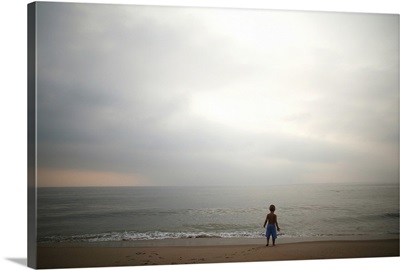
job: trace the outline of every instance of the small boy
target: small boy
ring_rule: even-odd
[[[270,212],[271,213],[267,214],[263,227],[265,228],[266,225],[268,221],[268,223],[266,231],[267,242],[266,246],[269,246],[269,240],[272,233],[273,245],[274,247],[275,245],[275,240],[277,237],[276,229],[277,229],[279,233],[280,229],[277,221],[277,215],[274,214],[275,210],[275,206],[271,204],[269,208]]]

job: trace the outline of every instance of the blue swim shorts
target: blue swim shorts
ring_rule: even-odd
[[[277,238],[276,225],[274,224],[268,224],[266,230],[266,237],[269,238],[272,234],[272,238],[275,239]]]

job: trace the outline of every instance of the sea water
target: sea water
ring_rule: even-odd
[[[270,204],[275,204],[280,230],[278,238],[348,237],[361,236],[399,238],[399,184],[390,185],[374,184],[306,184],[304,185],[283,185],[248,187],[244,186],[226,187],[91,187],[69,188],[38,188],[38,207],[37,211],[38,241],[43,243],[56,242],[101,242],[188,238],[261,238],[265,236],[264,222]]]

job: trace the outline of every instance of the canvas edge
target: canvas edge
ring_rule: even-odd
[[[27,221],[27,266],[33,268],[37,268],[37,216],[36,175],[36,103],[36,40],[36,12],[37,4],[35,2],[27,4],[27,115],[27,168],[28,175],[27,176],[27,205],[28,212]]]

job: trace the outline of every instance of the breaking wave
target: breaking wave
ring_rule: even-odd
[[[96,234],[75,235],[71,236],[48,236],[41,239],[38,241],[43,243],[48,242],[99,242],[122,241],[152,240],[171,239],[199,238],[259,238],[264,237],[264,233],[246,232],[245,231],[239,232],[165,232],[156,231],[152,232],[116,232]]]

